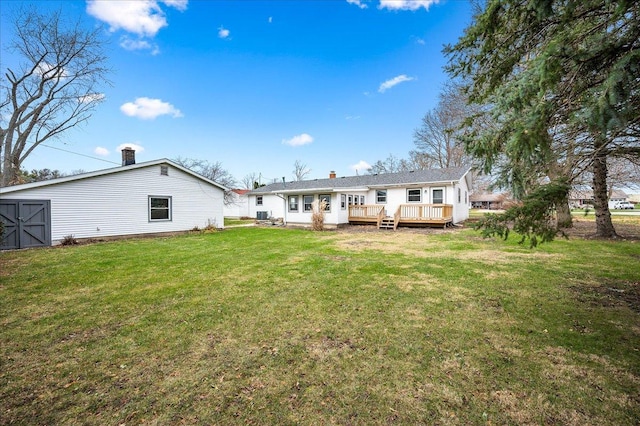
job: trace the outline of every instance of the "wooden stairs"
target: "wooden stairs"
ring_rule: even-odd
[[[388,229],[395,230],[396,226],[395,225],[394,218],[390,216],[385,216],[381,221],[379,227],[379,229]]]

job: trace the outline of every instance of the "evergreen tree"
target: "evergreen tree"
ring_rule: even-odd
[[[487,128],[474,127],[466,133],[466,149],[479,160],[486,171],[498,168],[502,181],[524,196],[550,181],[570,182],[584,170],[591,171],[595,202],[597,234],[603,237],[616,237],[608,208],[607,173],[607,159],[617,157],[640,157],[640,2],[628,0],[488,0],[456,45],[445,48],[450,60],[448,70],[452,76],[465,78],[470,102],[484,107],[474,118],[490,114],[494,125]]]

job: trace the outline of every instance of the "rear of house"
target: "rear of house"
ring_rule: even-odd
[[[443,226],[464,221],[469,218],[469,193],[471,185],[471,175],[468,168],[449,168],[396,173],[342,177],[336,177],[332,171],[328,179],[274,183],[254,190],[248,194],[250,214],[257,219],[280,218],[287,224],[309,226],[311,222],[313,201],[325,201],[327,205],[325,212],[325,225],[332,226],[360,222],[381,224],[383,218],[393,218],[394,226],[413,224],[434,224]]]
[[[223,201],[225,188],[170,161],[165,159],[137,164],[130,164],[120,167],[47,181],[0,188],[0,218],[6,225],[1,247],[7,249],[57,244],[67,236],[78,238],[94,238],[146,234],[157,234],[188,230],[208,226],[223,227]]]

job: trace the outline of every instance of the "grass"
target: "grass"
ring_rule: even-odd
[[[460,424],[559,424],[566,425],[637,424],[640,414],[640,322],[638,297],[640,248],[637,241],[613,242],[562,239],[534,250],[517,245],[515,236],[508,241],[484,240],[468,230],[427,234],[407,232],[344,233],[251,227],[168,238],[131,240],[60,248],[0,253],[0,424]]]
[[[224,226],[230,226],[245,225],[252,224],[256,223],[254,219],[238,219],[226,217],[224,219]]]

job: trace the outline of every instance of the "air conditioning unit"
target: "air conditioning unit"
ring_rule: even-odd
[[[257,211],[257,220],[268,220],[268,212],[266,211]]]

